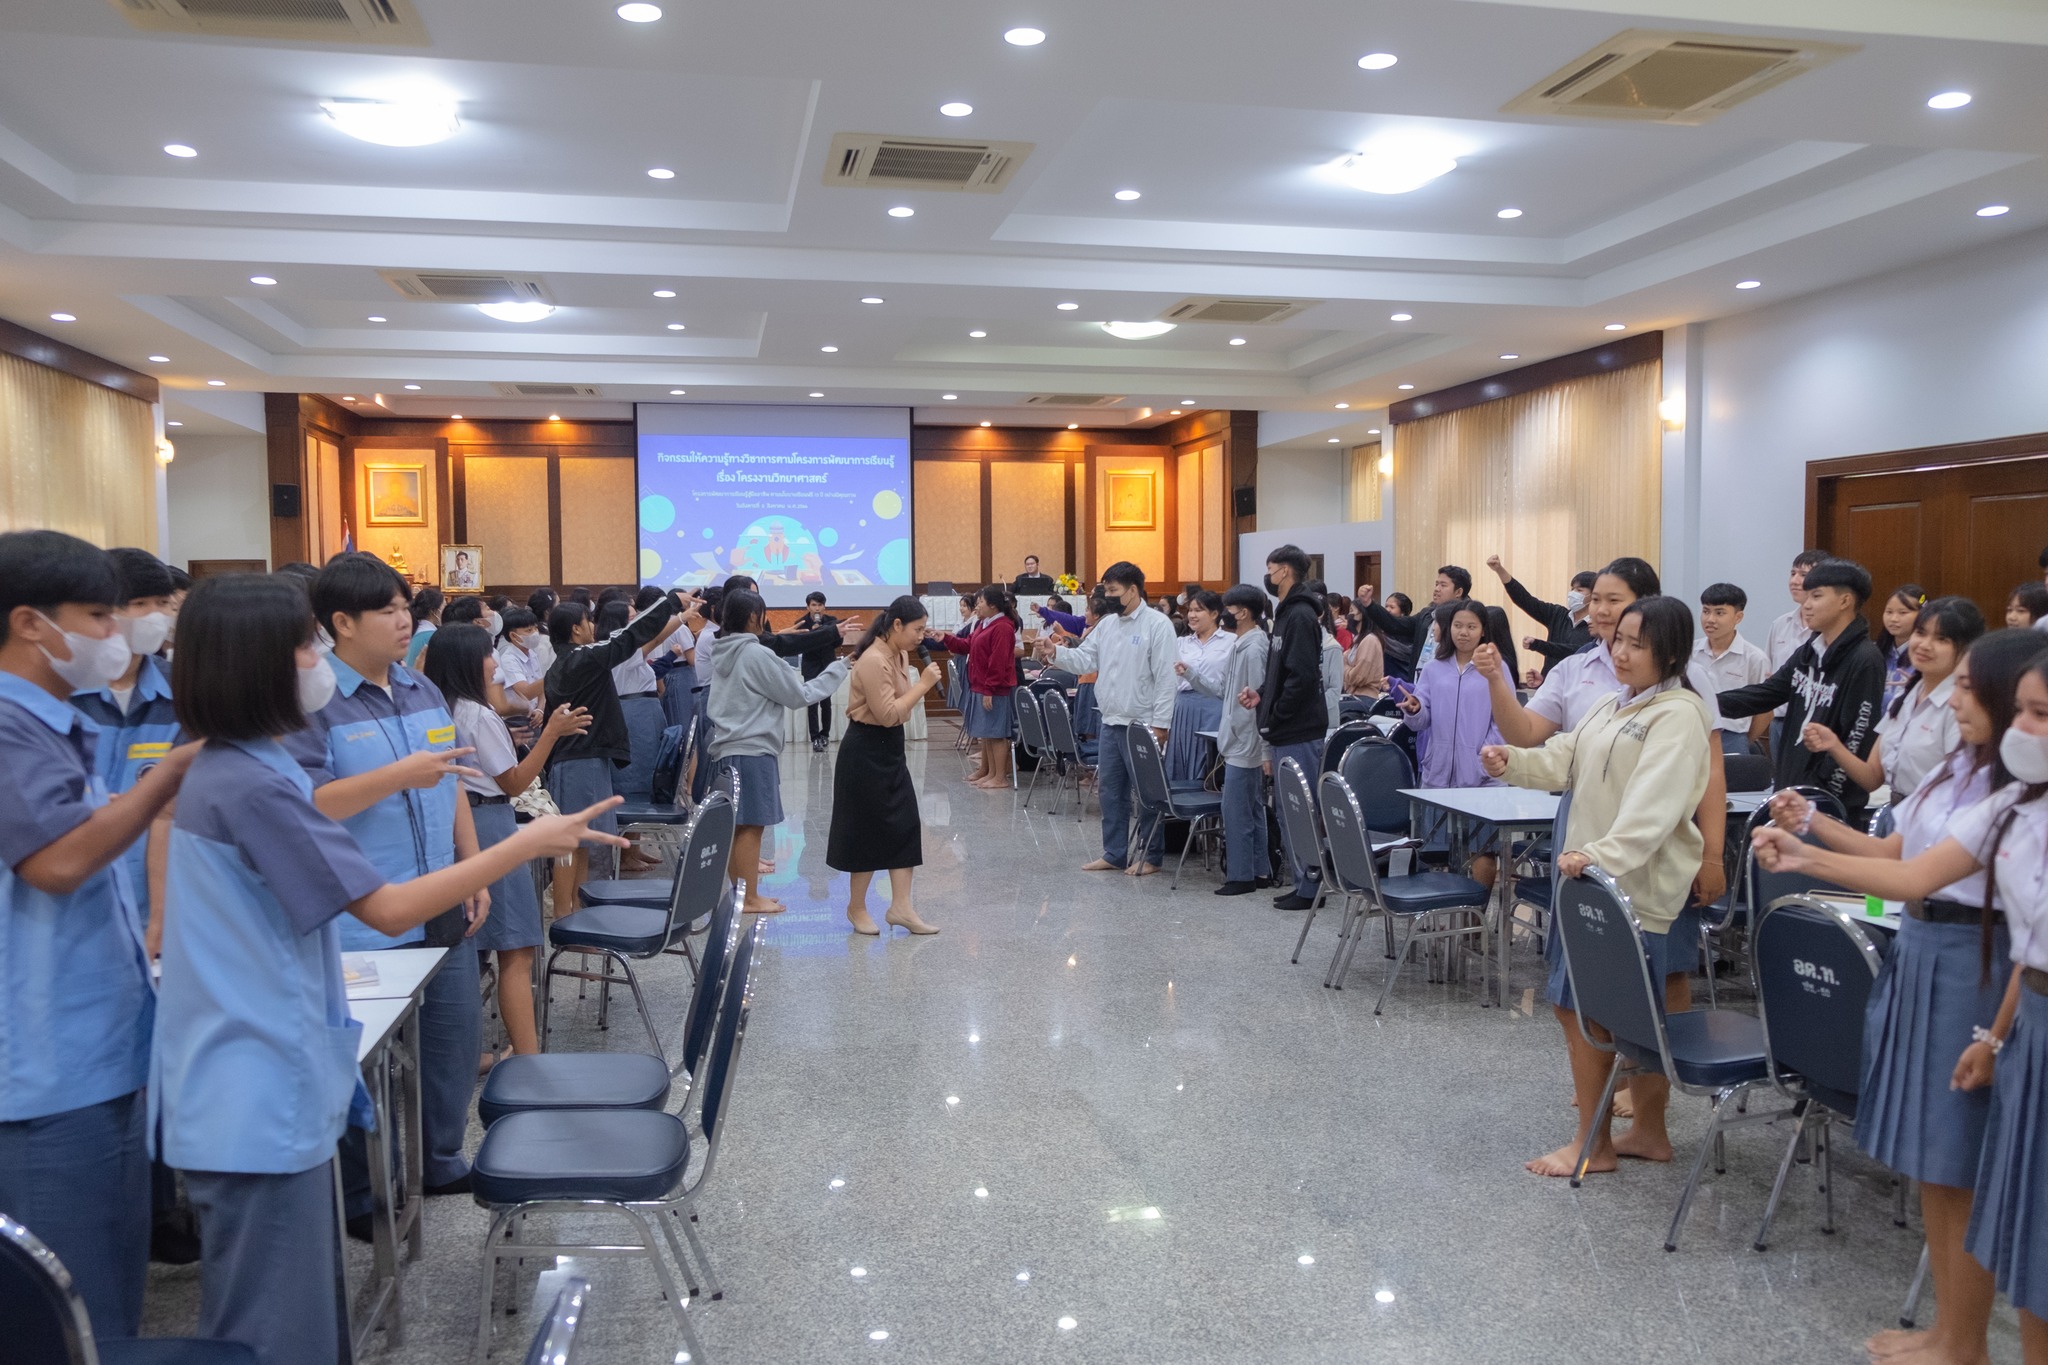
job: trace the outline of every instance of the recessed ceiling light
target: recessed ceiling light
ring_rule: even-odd
[[[1025,47],[1039,45],[1045,41],[1046,35],[1042,30],[1029,27],[1017,27],[1006,31],[1003,36],[1005,41],[1012,45]]]
[[[674,178],[676,174],[673,169],[662,167],[653,167],[646,171],[647,176],[659,180],[669,180]]]
[[[1347,402],[1340,402],[1334,405],[1337,410],[1347,410],[1351,405]]]
[[[424,98],[392,101],[339,99],[321,101],[321,107],[340,130],[360,140],[384,146],[409,147],[428,145],[442,141],[459,131],[461,126],[453,100]]]
[[[420,390],[422,386],[416,383],[408,383],[403,386],[407,391],[416,391]]]
[[[984,420],[979,423],[980,427],[987,428],[992,426],[992,421]]]
[[[1610,332],[1626,330],[1626,324],[1618,322],[1605,324],[1604,330],[1610,331]]]
[[[914,216],[915,211],[912,207],[898,205],[887,210],[888,216],[896,218],[908,218]]]
[[[1762,285],[1760,280],[1749,279],[1737,282],[1735,288],[1742,290],[1749,290],[1758,288]]]
[[[669,392],[671,396],[682,396],[686,394],[686,390],[677,388],[679,389],[671,389]]]
[[[950,393],[942,394],[942,401],[956,401],[959,395]]]
[[[1502,360],[1514,360],[1520,358],[1519,353],[1502,353],[1498,358]]]
[[[636,0],[635,2],[623,4],[617,7],[616,12],[621,19],[635,23],[649,23],[657,21],[663,17],[663,10],[657,5]]]
[[[1413,315],[1405,312],[1398,312],[1390,315],[1390,321],[1397,322],[1404,322],[1413,320]]]
[[[170,359],[167,355],[157,354],[153,354],[147,357],[150,362],[157,363],[168,363]]]
[[[686,325],[679,322],[673,322],[665,325],[667,330],[678,331],[686,330]]]
[[[1067,427],[1068,430],[1078,430],[1080,424],[1076,423],[1069,423]],[[1020,1280],[1028,1277],[1020,1275]]]
[[[938,110],[942,115],[955,118],[965,117],[973,114],[973,105],[958,101],[953,101],[941,105]]]
[[[1232,346],[1241,346],[1247,344],[1247,339],[1242,337],[1234,337],[1229,339],[1228,344]]]
[[[1133,189],[1123,189],[1115,192],[1113,197],[1120,201],[1129,202],[1138,200],[1142,197],[1140,191]]]
[[[450,420],[455,421],[459,421],[464,420],[463,415],[459,413],[451,413]]]
[[[1341,438],[1336,437],[1328,438],[1328,443],[1335,444],[1341,444]]]
[[[561,421],[560,413],[549,413],[547,420],[552,421]]]
[[[1388,195],[1409,193],[1456,169],[1458,161],[1434,141],[1386,139],[1339,160],[1328,169],[1335,178],[1354,188],[1373,193]]]
[[[1078,302],[1068,302],[1056,303],[1056,308],[1061,311],[1073,311],[1079,308]]]
[[[1397,389],[1405,391],[1408,390],[1412,390],[1415,386],[1411,383],[1403,383],[1397,385]]]
[[[658,289],[652,292],[653,297],[666,299],[676,297],[676,291],[669,289]]]
[[[2002,216],[2010,212],[2010,206],[1999,204],[1983,206],[1976,211],[1976,216],[1986,218]]]
[[[1196,405],[1196,400],[1192,399],[1182,399],[1183,407],[1191,408]]]
[[[988,334],[983,330],[972,330],[968,335],[972,338],[976,339],[985,338]]]
[[[182,427],[182,421],[176,420],[168,420],[166,423],[167,427]]]
[[[1175,330],[1176,324],[1164,322],[1136,322],[1110,321],[1099,324],[1102,330],[1120,339],[1131,340],[1142,340],[1157,337]],[[1071,304],[1060,304],[1062,310],[1078,306]]]
[[[53,312],[49,316],[52,321],[61,322],[72,322],[76,321],[76,316],[67,312]]]
[[[1951,91],[1936,94],[1927,100],[1927,107],[1938,110],[1949,110],[1963,107],[1971,103],[1972,97],[1969,93],[1960,91]]]
[[[1512,207],[1497,210],[1496,218],[1512,220],[1523,216],[1523,210]]]
[[[371,315],[366,320],[373,323],[383,323],[387,321],[386,317],[379,315]]]
[[[344,401],[351,402],[356,402],[360,401],[355,395],[344,395]]]
[[[528,323],[541,320],[551,315],[555,310],[553,305],[537,301],[503,301],[474,305],[479,311],[496,320],[512,323]]]
[[[255,275],[248,278],[250,283],[260,286],[274,286],[278,281],[273,277],[265,275]]]
[[[1367,435],[1377,435],[1381,434],[1381,429],[1373,428],[1367,431]]]
[[[879,305],[885,302],[884,298],[877,296],[866,296],[860,299],[863,304],[874,305]]]
[[[1397,64],[1398,58],[1395,54],[1380,52],[1367,54],[1359,58],[1357,63],[1360,68],[1368,70],[1381,70],[1389,68]]]
[[[227,381],[220,379],[210,379],[206,381],[209,386],[220,387],[226,386]]]
[[[809,393],[809,397],[814,398],[821,398],[826,395],[821,391],[813,391]]]
[[[1177,416],[1182,415],[1183,411],[1182,409],[1170,409],[1169,415]]]
[[[835,345],[823,345],[819,348],[822,353],[836,353],[840,349]]]
[[[189,145],[180,143],[171,143],[164,146],[162,151],[171,156],[183,159],[195,158],[198,154],[197,150]]]

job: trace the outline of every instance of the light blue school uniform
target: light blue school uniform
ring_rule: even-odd
[[[431,637],[438,628],[429,623],[417,624],[409,642],[404,659],[405,666],[409,669],[417,668],[419,659],[429,645]]]
[[[371,1125],[373,1112],[356,1060],[360,1026],[350,1017],[341,970],[339,925],[347,906],[386,883],[346,831],[312,805],[313,782],[296,759],[274,740],[207,743],[182,783],[169,851],[161,1004],[150,1069],[149,1127],[160,1158],[183,1171],[200,1222],[203,1258],[200,1332],[207,1337],[246,1342],[265,1363],[336,1359],[345,1330],[329,1164],[348,1125]]]
[[[164,758],[180,740],[181,729],[176,716],[167,672],[161,661],[152,656],[142,658],[126,712],[117,704],[111,688],[73,693],[70,703],[100,728],[94,769],[110,797],[131,790],[142,775]],[[139,904],[147,906],[146,838],[139,838],[122,857],[128,878]]]
[[[63,896],[40,891],[15,875],[17,865],[91,818],[108,796],[94,769],[99,728],[76,708],[14,674],[0,672],[0,1209],[26,1225],[66,1263],[86,1302],[96,1333],[112,1337],[133,1335],[139,1325],[149,1222],[148,1173],[139,1092],[146,1078],[155,1000],[145,952],[143,918],[118,860]]]

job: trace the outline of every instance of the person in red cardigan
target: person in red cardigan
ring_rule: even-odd
[[[942,648],[968,657],[968,694],[963,721],[965,732],[981,744],[981,766],[971,784],[988,790],[1011,789],[1011,743],[1015,730],[1012,696],[1016,686],[1020,621],[1012,594],[999,584],[985,586],[975,599],[974,615],[978,623],[968,636],[927,636],[927,648]]]

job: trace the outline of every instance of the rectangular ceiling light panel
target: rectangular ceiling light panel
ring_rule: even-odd
[[[825,164],[824,183],[829,186],[893,188],[985,193],[996,193],[1006,188],[1021,162],[1033,150],[1034,143],[903,137],[860,133],[841,133],[834,138]]]
[[[1629,29],[1572,62],[1505,105],[1503,112],[1639,120],[1685,125],[1702,124],[1777,84],[1860,50],[1859,45]]]
[[[109,0],[131,25],[145,30],[236,37],[359,44],[364,42],[425,47],[430,41],[411,0]]]

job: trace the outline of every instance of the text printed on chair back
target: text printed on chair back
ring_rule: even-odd
[[[1372,855],[1370,837],[1363,813],[1352,789],[1340,773],[1325,773],[1321,781],[1322,810],[1332,868],[1338,889],[1347,893],[1376,893],[1377,877]]]
[[[672,937],[678,930],[713,913],[729,886],[726,875],[728,856],[735,833],[735,804],[723,791],[708,792],[704,803],[694,812],[684,834],[670,905],[669,933]]]
[[[1754,953],[1760,1017],[1764,1025],[1765,1046],[1774,1076],[1781,1071],[1796,1073],[1830,1109],[1852,1116],[1860,1084],[1866,1008],[1881,960],[1866,931],[1841,910],[1805,897],[1785,897],[1770,904],[1756,923]]]
[[[1170,794],[1164,766],[1157,742],[1150,729],[1141,724],[1131,724],[1126,730],[1130,762],[1139,798],[1144,807],[1156,810],[1170,805]]]
[[[1282,759],[1274,770],[1274,785],[1281,818],[1285,825],[1290,856],[1297,862],[1296,873],[1320,868],[1320,837],[1317,830],[1313,800],[1307,777],[1293,758]]]
[[[1587,1021],[1602,1026],[1618,1039],[1650,1051],[1660,1050],[1661,980],[1653,994],[1641,933],[1625,898],[1606,875],[1596,868],[1577,878],[1561,878],[1558,883],[1556,908],[1569,977],[1578,1012]]]

